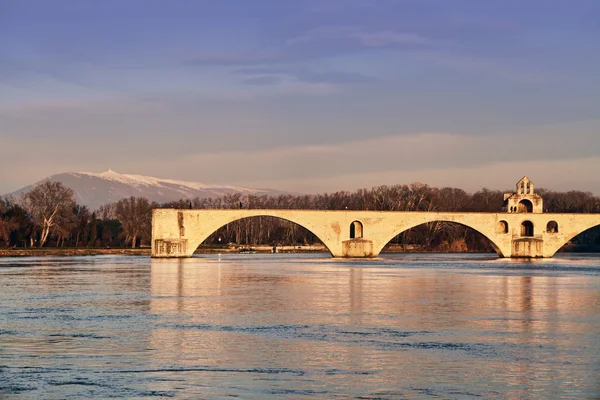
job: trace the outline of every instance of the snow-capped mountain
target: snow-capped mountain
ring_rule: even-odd
[[[109,169],[108,171],[101,173],[80,172],[76,173],[64,173],[53,175],[41,181],[10,194],[18,197],[22,193],[28,191],[38,184],[47,181],[58,181],[73,190],[78,204],[86,205],[93,210],[104,204],[110,203],[130,196],[141,197],[160,203],[185,199],[219,197],[227,193],[256,194],[267,194],[271,195],[283,193],[274,190],[249,188],[223,185],[210,185],[201,183],[157,178],[148,176],[118,173]]]

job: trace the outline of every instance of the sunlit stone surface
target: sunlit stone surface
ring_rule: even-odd
[[[562,246],[579,233],[600,224],[600,214],[532,213],[418,212],[292,210],[236,209],[198,210],[154,209],[152,225],[152,256],[158,258],[190,257],[198,246],[219,228],[239,219],[263,216],[280,218],[303,226],[320,239],[334,257],[376,257],[387,243],[400,233],[425,223],[440,221],[453,222],[472,228],[486,237],[498,254],[503,257],[552,257]],[[553,228],[554,224],[559,227],[558,231]],[[355,227],[358,222],[361,228]]]

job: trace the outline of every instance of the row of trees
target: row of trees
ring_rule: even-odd
[[[134,247],[144,241],[149,244],[151,224],[151,210],[158,207],[158,203],[151,203],[147,199],[131,197],[102,207],[94,212],[90,211],[87,206],[77,204],[72,190],[57,182],[44,182],[24,194],[18,199],[0,197],[0,245],[12,247],[43,247],[49,243],[57,247],[120,247],[129,244]]]
[[[281,195],[277,196],[229,194],[216,198],[181,200],[160,205],[143,198],[130,197],[101,207],[93,212],[86,207],[76,203],[73,191],[58,182],[44,182],[17,199],[0,198],[0,245],[15,247],[51,246],[86,247],[113,247],[149,245],[151,238],[151,210],[159,207],[176,208],[217,209],[238,208],[273,209],[359,210],[497,212],[502,208],[503,192],[485,189],[472,194],[456,188],[436,188],[418,183],[407,185],[381,186],[349,192],[345,191],[315,195]],[[256,217],[233,222],[223,227],[208,238],[207,243],[231,243],[247,245],[264,244],[311,244],[319,241],[312,233],[293,223],[271,217]],[[488,241],[474,230],[453,223],[435,222],[416,227],[399,235],[391,242],[405,246],[415,246],[421,249],[491,251]],[[600,213],[600,197],[581,191],[557,192],[542,189],[537,191],[543,197],[546,212]]]

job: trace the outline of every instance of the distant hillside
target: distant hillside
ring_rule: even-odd
[[[265,189],[255,189],[242,187],[221,185],[208,185],[203,183],[164,179],[140,175],[120,174],[111,170],[101,173],[65,173],[53,175],[41,181],[23,188],[10,194],[17,197],[40,183],[47,181],[57,181],[72,189],[75,193],[76,201],[80,204],[85,205],[93,210],[104,204],[110,203],[130,196],[143,197],[161,203],[183,199],[219,197],[227,193],[258,194],[276,195],[283,192]]]

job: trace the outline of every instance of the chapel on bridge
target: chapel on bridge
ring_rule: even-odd
[[[505,193],[504,196],[503,211],[511,213],[543,213],[543,198],[538,194],[534,193],[534,183],[525,175],[516,185],[516,192],[512,193]]]

